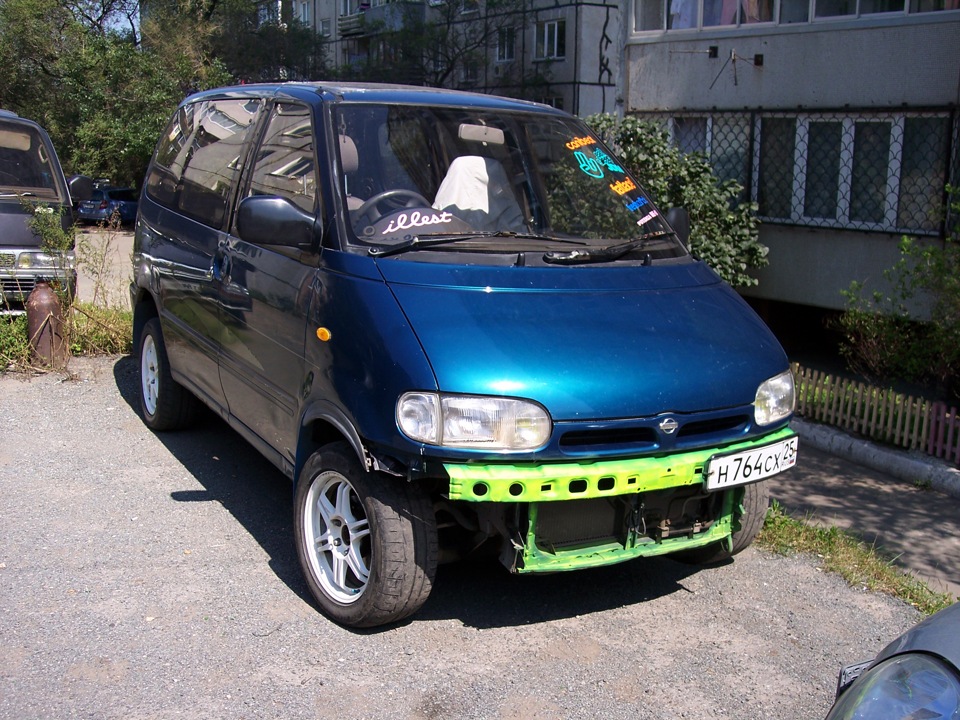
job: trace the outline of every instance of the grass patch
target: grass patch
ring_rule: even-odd
[[[865,587],[871,591],[889,594],[913,606],[927,616],[954,603],[954,599],[948,594],[934,592],[924,583],[896,566],[893,559],[850,533],[834,527],[824,528],[815,527],[789,516],[775,500],[768,513],[762,530],[757,539],[757,545],[782,555],[801,553],[816,555],[827,571],[840,574],[851,586]]]
[[[28,328],[26,315],[0,315],[0,371],[23,369],[29,365],[30,359],[30,348],[28,340]]]
[[[88,303],[74,303],[69,336],[72,355],[108,354],[129,354],[132,349],[132,329],[133,315],[131,310],[99,306]]]
[[[77,302],[66,312],[64,334],[72,355],[112,355],[129,354],[132,350],[132,311],[123,309]],[[28,336],[28,326],[26,315],[2,315],[0,319],[0,372],[11,371],[15,372],[34,371],[42,369],[32,356]]]

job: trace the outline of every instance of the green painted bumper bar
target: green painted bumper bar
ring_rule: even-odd
[[[618,563],[640,557],[649,557],[694,549],[722,541],[730,542],[732,532],[739,530],[739,518],[742,513],[743,486],[738,486],[726,491],[721,510],[717,519],[706,531],[689,536],[680,536],[657,540],[632,532],[625,543],[614,542],[571,549],[547,551],[538,546],[536,535],[537,505],[531,505],[529,529],[523,548],[518,551],[518,560],[515,571],[520,574],[569,571]]]
[[[701,483],[705,464],[715,454],[741,451],[779,441],[796,435],[788,427],[775,433],[746,442],[660,457],[649,457],[601,462],[548,464],[539,466],[525,465],[478,465],[444,464],[449,478],[449,496],[451,500],[482,502],[539,502],[589,499],[645,492]]]

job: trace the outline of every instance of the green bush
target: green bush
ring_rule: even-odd
[[[837,321],[843,337],[840,350],[850,368],[879,384],[900,380],[925,384],[944,397],[960,400],[960,199],[950,204],[956,222],[942,243],[923,243],[905,236],[900,241],[900,259],[883,274],[892,289],[888,295],[878,291],[867,294],[863,283],[855,282],[844,292],[847,308]],[[922,321],[914,319],[908,309],[909,302],[915,299],[929,303],[930,318]],[[948,187],[952,197],[957,190]]]
[[[689,212],[691,223],[690,249],[693,254],[704,261],[734,287],[756,286],[757,280],[749,274],[749,270],[766,266],[768,249],[759,242],[755,203],[741,201],[744,187],[732,180],[722,182],[715,176],[709,162],[700,154],[684,154],[671,145],[664,129],[655,123],[631,117],[622,118],[609,114],[589,116],[586,121],[608,145],[613,147],[661,208],[684,207]]]

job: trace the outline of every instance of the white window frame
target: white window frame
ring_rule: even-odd
[[[516,29],[511,26],[499,29],[497,39],[497,56],[496,61],[499,63],[505,63],[514,62],[516,55]],[[509,43],[504,43],[505,39],[508,39]]]
[[[565,59],[565,35],[564,38],[564,55],[558,55],[559,40],[561,35],[560,30],[562,24],[564,35],[566,31],[565,22],[565,18],[557,18],[555,19],[539,21],[535,24],[535,37],[534,41],[535,55],[534,60],[556,60]],[[551,54],[549,50],[552,39],[553,53]],[[543,50],[543,55],[537,54],[542,46]]]
[[[800,225],[841,229],[919,234],[936,234],[916,227],[898,226],[898,213],[900,198],[900,180],[903,158],[905,125],[908,114],[896,114],[888,116],[875,116],[868,114],[813,114],[763,113],[756,116],[754,123],[755,139],[753,149],[751,199],[756,202],[759,198],[761,131],[763,118],[779,117],[796,119],[790,218],[759,216],[763,221],[772,223],[787,222]],[[890,125],[890,145],[887,163],[887,175],[883,222],[869,222],[850,219],[850,209],[856,122],[884,122]],[[835,218],[815,218],[804,215],[805,196],[810,123],[822,121],[842,123]],[[942,117],[937,113],[916,115],[918,117]]]

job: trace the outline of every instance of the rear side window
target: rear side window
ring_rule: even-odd
[[[158,202],[212,227],[219,228],[223,225],[232,188],[241,168],[244,143],[255,120],[259,104],[244,100],[210,100],[194,103],[180,108],[161,139],[147,181],[146,189],[149,196]]]

